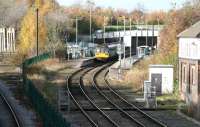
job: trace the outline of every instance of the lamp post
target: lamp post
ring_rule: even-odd
[[[104,15],[104,22],[103,26],[104,32],[103,31],[104,39],[104,45],[106,43],[105,40],[105,31],[106,33],[105,28],[105,24],[106,26],[105,21],[106,17]]]
[[[132,39],[131,33],[132,27],[132,22],[131,18],[129,19],[130,25],[130,35]],[[130,61],[131,63],[131,59],[132,47],[132,42],[131,40],[130,49]]]
[[[121,39],[119,27],[119,17],[117,17],[117,31],[118,41],[121,45]]]
[[[124,66],[124,68],[126,64],[125,64],[126,50],[125,40],[126,30],[126,18],[127,17],[123,16],[124,24],[124,33],[123,44],[124,48],[123,46],[124,50],[124,56],[123,60]]]
[[[137,23],[136,28],[136,54],[138,57],[138,20],[135,22],[137,22],[136,25]]]
[[[148,28],[147,21],[145,21],[146,27],[146,46],[148,46]]]
[[[93,49],[94,49],[94,37],[92,37],[92,7],[94,4],[95,3],[91,0],[88,0],[87,2],[89,6],[90,10],[90,42],[92,42],[93,44]],[[92,51],[94,52],[94,50]]]
[[[92,32],[91,28],[92,30],[92,9],[90,5],[90,41],[91,43],[91,39],[92,37],[91,36]]]
[[[89,4],[90,14],[90,43],[92,40],[92,7],[94,4],[95,3],[90,0],[88,0],[87,3]]]
[[[76,19],[76,46],[78,42],[78,18],[76,17],[75,21]]]
[[[83,18],[80,18],[76,16],[76,18],[74,19],[70,19],[74,21],[75,19],[76,29],[76,40],[75,44],[76,46],[72,46],[72,47],[78,49],[75,47],[77,47],[78,43],[78,21],[82,19]],[[75,51],[74,52],[75,54]]]

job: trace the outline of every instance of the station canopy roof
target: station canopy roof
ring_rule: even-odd
[[[183,37],[188,38],[200,38],[200,21],[196,23],[187,29],[182,32],[178,35],[179,39],[181,37],[185,38]]]

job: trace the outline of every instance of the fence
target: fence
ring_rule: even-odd
[[[48,102],[37,89],[36,89],[31,80],[28,79],[26,74],[27,70],[27,66],[28,67],[42,61],[50,58],[51,56],[51,54],[50,53],[46,53],[36,57],[34,57],[30,59],[25,60],[25,61],[23,64],[23,80],[25,93],[30,99],[33,104],[33,105],[36,110],[40,115],[43,121],[44,125],[44,127],[70,127],[71,125],[63,117],[61,113],[57,112],[55,108],[51,105]]]
[[[51,53],[44,53],[44,54],[37,56],[34,57],[26,60],[25,61],[23,64],[26,68],[27,67],[40,62],[50,58],[52,56]]]
[[[15,39],[15,29],[13,28],[0,28],[0,53],[11,53],[15,52],[15,45],[16,47],[15,42],[16,44]]]

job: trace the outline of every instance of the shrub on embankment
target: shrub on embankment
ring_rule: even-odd
[[[200,20],[200,16],[198,12],[200,11],[200,1],[194,1],[196,2],[191,2],[184,5],[181,9],[169,11],[165,20],[165,26],[163,30],[161,31],[159,48],[158,49],[154,54],[149,57],[142,60],[133,66],[133,68],[128,72],[127,73],[125,77],[125,82],[127,82],[127,83],[135,88],[141,88],[143,84],[143,81],[148,79],[148,68],[150,64],[170,64],[174,65],[175,74],[175,78],[176,80],[178,76],[177,71],[178,58],[177,54],[178,50],[178,42],[177,35],[182,31],[193,24],[199,20]]]

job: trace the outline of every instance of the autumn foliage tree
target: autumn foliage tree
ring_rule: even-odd
[[[53,8],[53,4],[51,0],[40,0],[32,1],[30,0],[29,3],[29,8],[21,23],[21,27],[20,32],[18,38],[19,43],[18,48],[18,56],[26,57],[28,56],[32,56],[35,54],[36,40],[36,8],[40,9],[39,10],[39,45],[40,53],[44,48],[46,40],[46,26],[44,18],[46,14],[52,10]]]
[[[143,83],[143,81],[147,79],[148,77],[148,68],[150,64],[170,64],[174,65],[174,70],[176,75],[175,79],[178,77],[176,70],[177,71],[178,45],[178,40],[177,35],[185,29],[189,27],[195,23],[196,22],[200,20],[200,13],[199,15],[200,7],[200,2],[199,0],[195,0],[188,3],[187,3],[181,8],[177,10],[170,10],[170,11],[166,13],[166,15],[164,19],[165,23],[164,29],[161,31],[159,48],[158,49],[155,54],[137,63],[134,67],[127,75],[125,81],[129,83],[133,86],[141,87]]]

